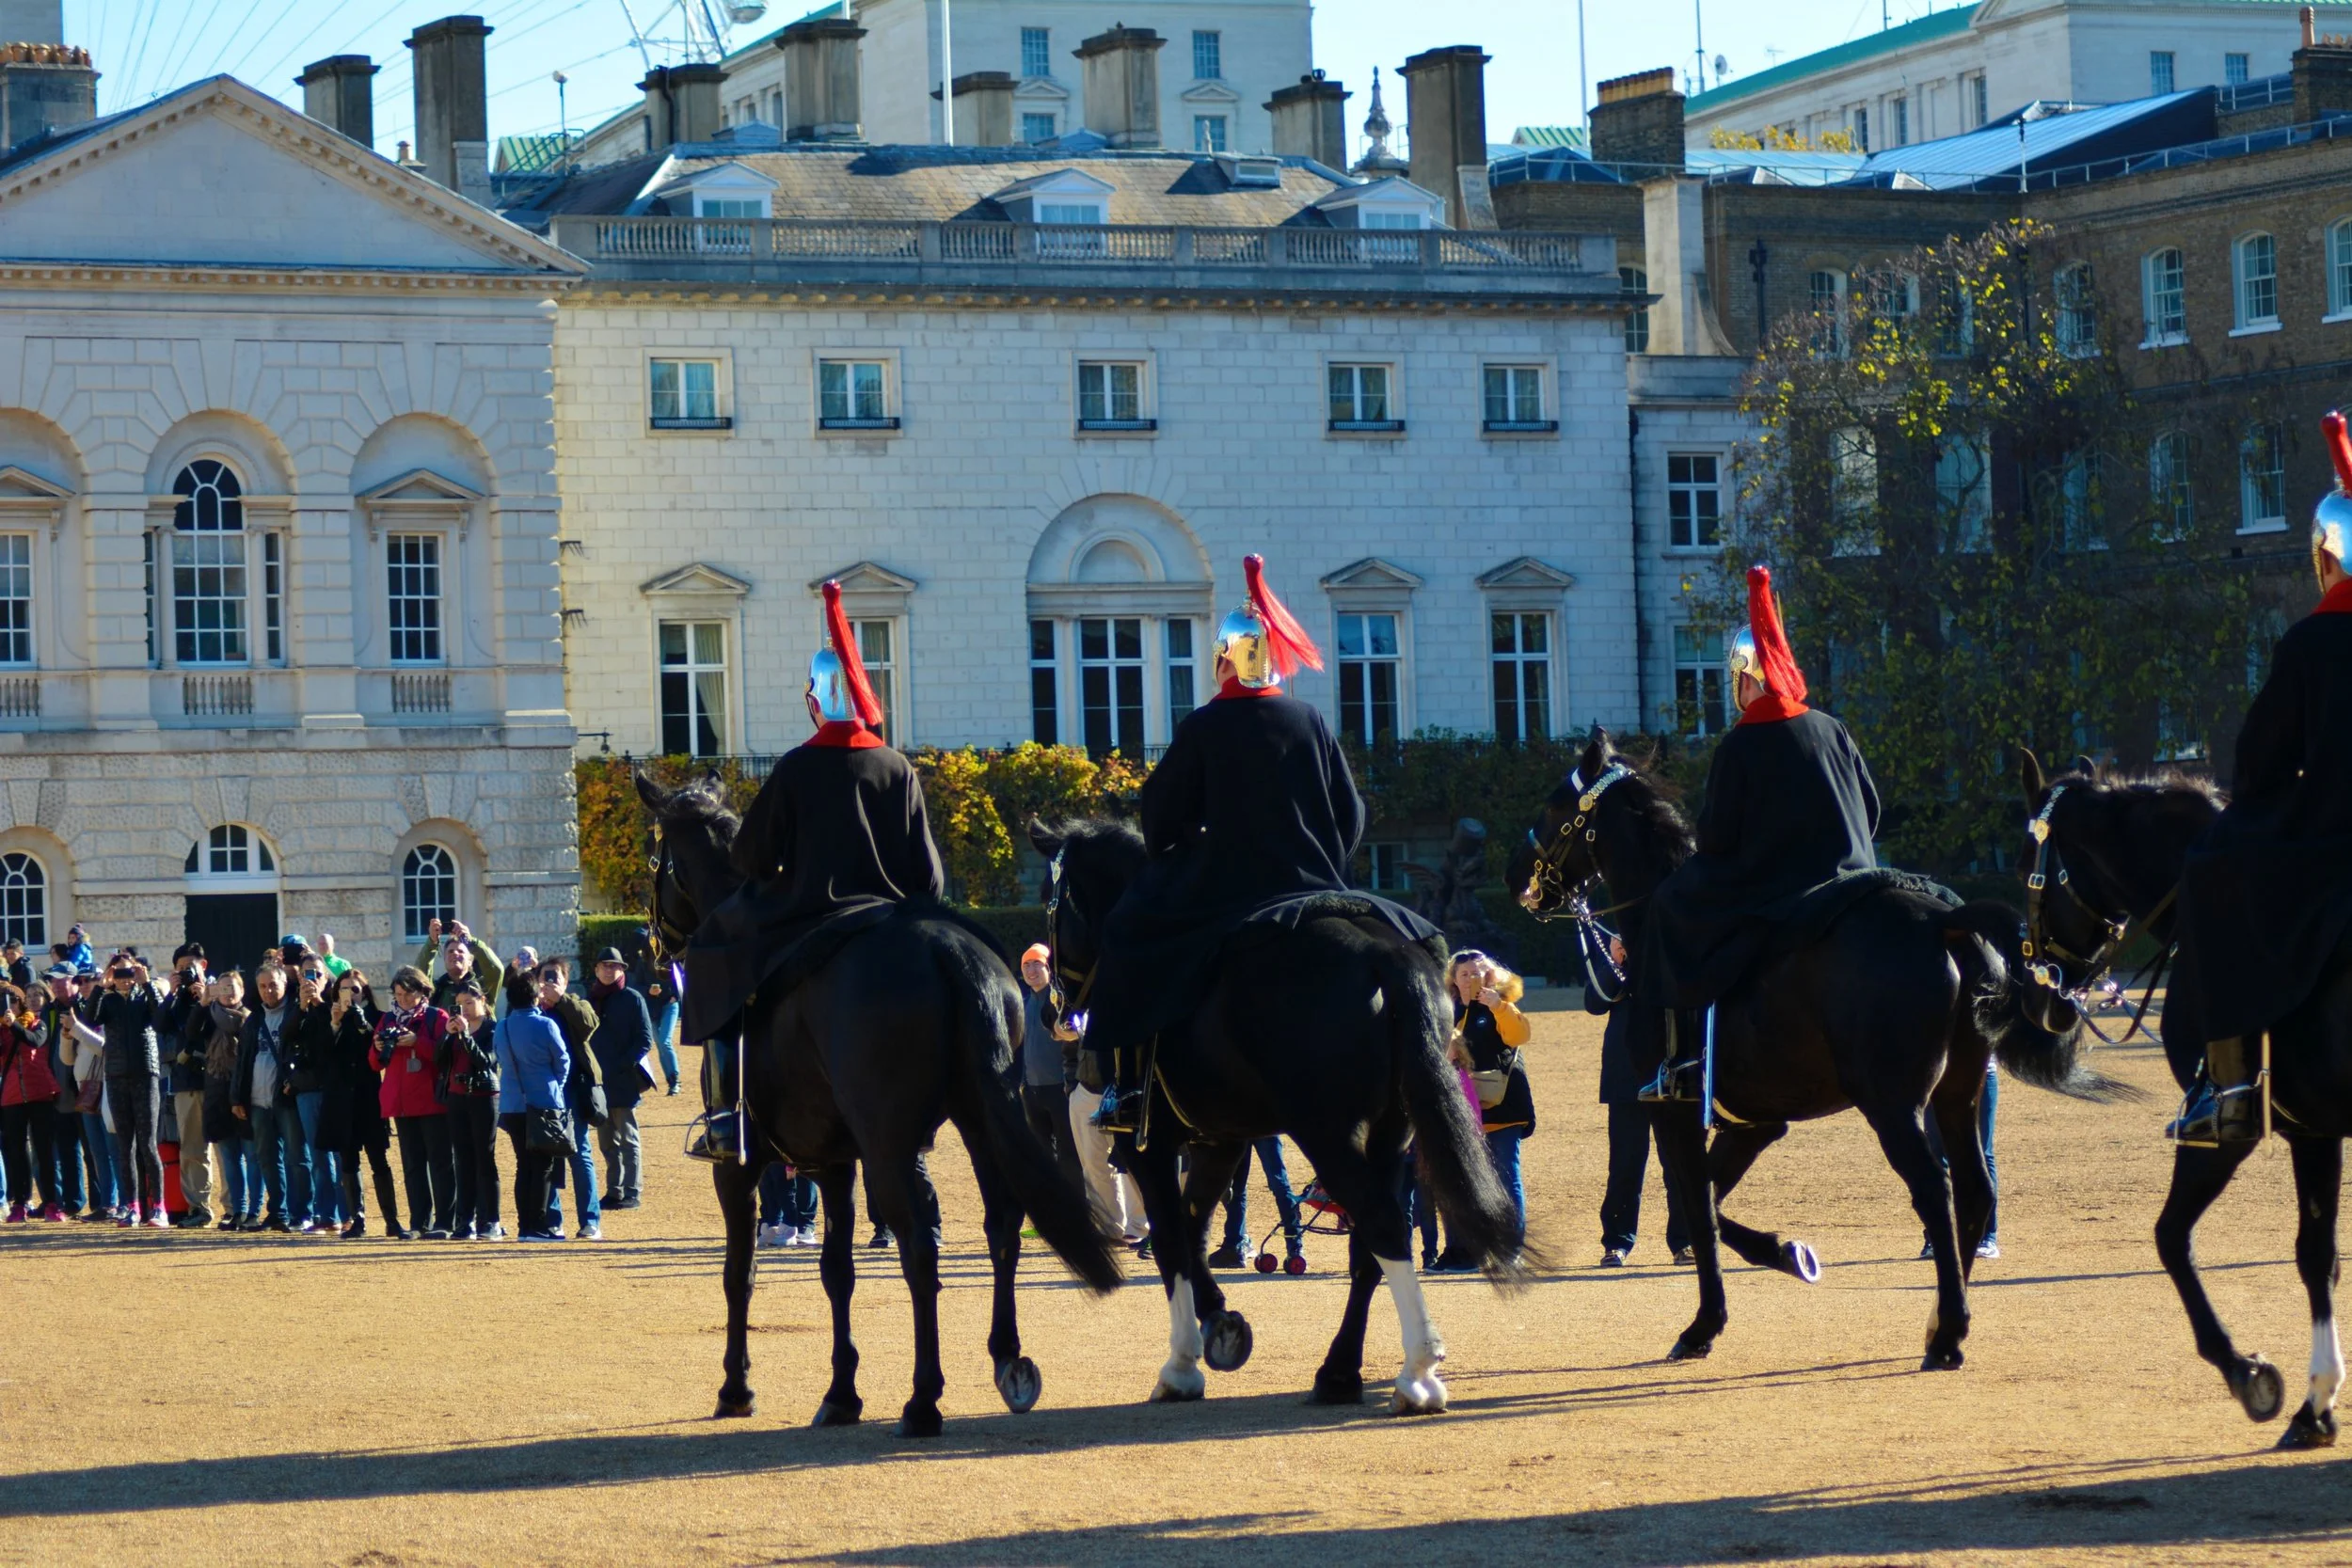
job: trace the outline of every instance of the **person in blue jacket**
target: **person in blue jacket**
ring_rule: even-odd
[[[516,1193],[518,1238],[523,1241],[562,1241],[562,1231],[548,1229],[548,1217],[553,1206],[558,1157],[531,1149],[525,1129],[527,1111],[566,1109],[565,1089],[571,1068],[569,1052],[559,1025],[534,1003],[517,1007],[497,1024],[495,1042],[500,1065],[499,1122],[510,1137],[516,1159]]]

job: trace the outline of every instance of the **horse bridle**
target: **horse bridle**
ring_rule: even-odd
[[[1579,925],[1588,984],[1611,1004],[1621,998],[1610,994],[1594,971],[1593,953],[1605,953],[1615,933],[1600,923],[1599,917],[1630,907],[1638,898],[1594,911],[1583,894],[1600,875],[1596,858],[1593,870],[1570,887],[1565,869],[1567,858],[1577,842],[1596,843],[1597,830],[1591,824],[1602,798],[1613,785],[1634,775],[1631,767],[1614,761],[1587,787],[1582,782],[1580,769],[1572,769],[1567,783],[1578,792],[1575,813],[1555,830],[1548,846],[1531,826],[1526,836],[1536,856],[1526,892],[1534,895],[1536,906],[1528,911],[1540,923],[1570,918]],[[1554,901],[1552,909],[1543,909],[1548,894]]]
[[[1061,958],[1062,948],[1057,927],[1063,894],[1063,851],[1057,848],[1050,863],[1045,908],[1045,925],[1051,958],[1053,983],[1048,996],[1065,1021],[1084,1010],[1096,978],[1099,963],[1081,972],[1067,965]],[[1070,984],[1075,984],[1074,995],[1065,988]]]
[[[649,895],[648,925],[654,959],[659,963],[674,953],[682,953],[692,933],[692,927],[680,927],[663,906],[663,885],[677,886],[675,859],[658,820],[651,828],[651,850],[647,861],[653,875]]]
[[[2031,845],[2026,869],[2026,911],[2021,929],[2021,947],[2027,977],[2044,997],[2040,1022],[2046,1029],[2058,1029],[2049,1019],[2048,1003],[2052,997],[2071,1005],[2079,1019],[2103,1039],[2116,1045],[2093,1021],[2089,1004],[2095,993],[2111,1000],[2122,990],[2109,976],[2115,957],[2129,940],[2133,916],[2112,917],[2093,907],[2074,884],[2053,838],[2052,815],[2068,784],[2053,785],[2026,828]],[[2054,889],[2063,893],[2081,911],[2103,926],[2106,935],[2090,954],[2077,954],[2048,934],[2044,913],[2046,899]],[[2142,999],[2121,1040],[2129,1040],[2142,1026],[2154,989],[2175,944],[2168,943],[2151,967]],[[2177,897],[2177,883],[2138,923],[2142,930],[2153,929]],[[2072,987],[2066,981],[2066,967],[2076,967],[2084,977]]]

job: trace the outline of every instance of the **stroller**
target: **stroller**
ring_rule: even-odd
[[[1348,1234],[1352,1225],[1344,1210],[1328,1195],[1319,1179],[1311,1179],[1296,1197],[1299,1233],[1342,1236]],[[1258,1245],[1255,1266],[1259,1273],[1271,1275],[1278,1270],[1296,1277],[1308,1272],[1304,1254],[1294,1253],[1279,1261],[1271,1250],[1273,1241],[1284,1231],[1279,1220]]]

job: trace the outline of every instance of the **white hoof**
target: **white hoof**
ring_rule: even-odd
[[[1400,1376],[1394,1386],[1391,1403],[1392,1413],[1399,1415],[1434,1414],[1442,1413],[1447,1409],[1447,1391],[1441,1380],[1432,1372],[1418,1378]]]
[[[1162,1370],[1149,1402],[1186,1402],[1201,1400],[1205,1395],[1206,1379],[1198,1365],[1171,1362]]]

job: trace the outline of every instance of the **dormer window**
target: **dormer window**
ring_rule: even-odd
[[[1427,227],[1425,211],[1420,209],[1374,207],[1368,205],[1359,209],[1360,227],[1370,230],[1406,230],[1418,231]]]
[[[1064,199],[1041,200],[1036,203],[1037,222],[1043,225],[1101,227],[1105,224],[1104,206],[1101,202]]]
[[[694,215],[705,218],[766,219],[770,215],[768,199],[764,197],[717,196],[696,193]]]

